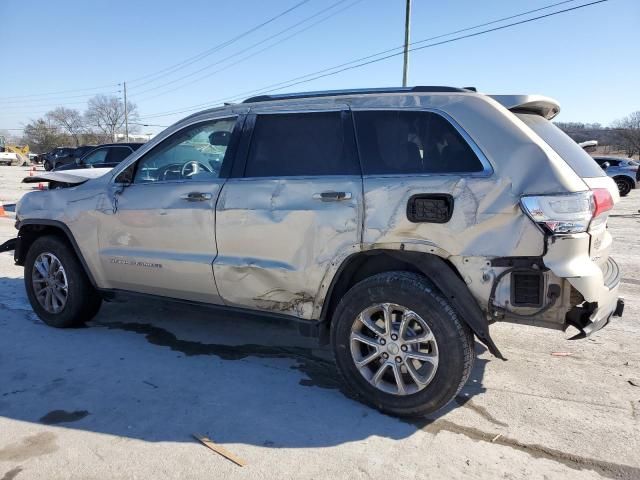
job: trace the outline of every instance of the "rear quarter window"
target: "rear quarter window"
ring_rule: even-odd
[[[402,174],[437,174],[482,172],[484,168],[478,157],[462,136],[449,121],[437,113],[422,111],[406,111],[383,110],[379,111],[360,111],[354,112],[357,138],[364,174],[369,175]]]
[[[529,127],[544,141],[581,177],[586,178],[607,176],[602,169],[587,152],[561,130],[552,123],[540,115],[527,113],[516,113],[516,116]]]

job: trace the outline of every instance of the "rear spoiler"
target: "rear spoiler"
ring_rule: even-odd
[[[540,115],[549,120],[553,119],[560,111],[560,105],[554,100],[548,97],[537,95],[490,95],[490,97],[498,102],[506,108],[512,111],[528,112]]]

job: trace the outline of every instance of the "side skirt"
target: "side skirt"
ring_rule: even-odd
[[[138,298],[144,298],[156,301],[166,301],[190,305],[207,308],[216,311],[229,313],[246,316],[259,320],[266,320],[283,324],[296,325],[301,336],[312,338],[318,338],[320,329],[320,321],[302,319],[294,316],[267,311],[261,311],[232,306],[220,305],[162,296],[150,294],[133,292],[117,289],[98,289],[99,292],[104,300],[108,302],[124,302]]]

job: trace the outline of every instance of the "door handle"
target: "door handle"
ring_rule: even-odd
[[[324,202],[337,201],[348,200],[352,198],[351,192],[346,192],[326,191],[328,192],[314,193],[312,197],[313,199],[320,200]]]
[[[180,197],[181,199],[186,200],[191,202],[211,200],[212,198],[212,194],[210,193],[198,192],[191,192],[189,193],[184,195]]]

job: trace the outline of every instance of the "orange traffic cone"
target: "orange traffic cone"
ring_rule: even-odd
[[[31,168],[29,171],[29,175],[31,178],[34,174],[33,175],[33,171]]]
[[[44,190],[45,188],[43,183],[39,183],[38,186],[38,190]]]
[[[7,216],[6,212],[2,204],[0,204],[0,217],[4,217]]]

